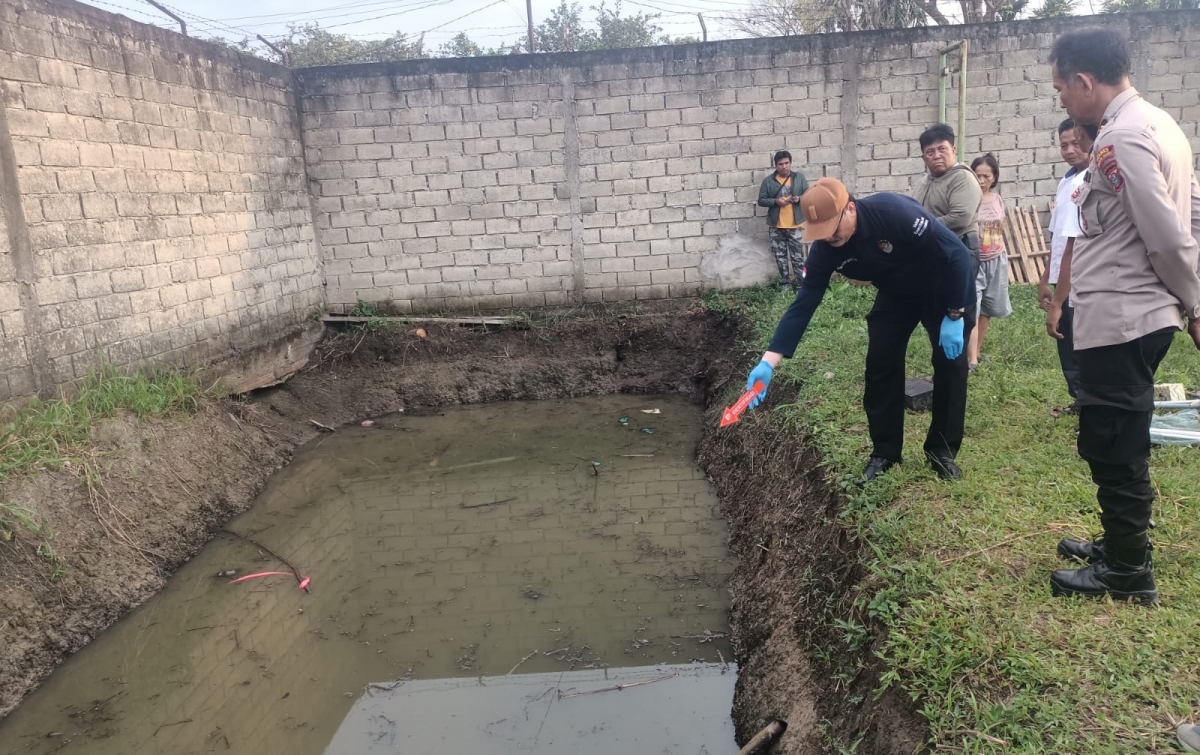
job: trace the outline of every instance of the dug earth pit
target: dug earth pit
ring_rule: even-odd
[[[824,516],[839,500],[815,472],[796,480],[796,467],[806,450],[786,451],[786,430],[763,431],[758,418],[715,435],[722,402],[736,393],[749,357],[739,345],[739,325],[698,307],[683,314],[555,321],[522,329],[480,329],[426,324],[423,336],[411,328],[362,329],[330,334],[318,347],[313,364],[286,383],[238,401],[210,401],[189,419],[139,422],[123,417],[106,423],[96,432],[97,470],[104,481],[104,504],[137,549],[108,536],[92,515],[97,500],[74,470],[55,472],[7,484],[6,499],[30,508],[53,529],[64,572],[52,580],[25,548],[0,548],[0,565],[10,578],[0,590],[0,711],[7,712],[66,656],[163,587],[168,576],[234,515],[246,509],[270,476],[321,430],[400,411],[467,403],[612,394],[681,394],[709,408],[699,459],[721,494],[738,563],[732,581],[734,647],[743,668],[734,709],[739,741],[747,740],[772,718],[787,718],[791,725],[774,752],[830,752],[829,741],[866,736],[859,753],[895,752],[897,731],[920,743],[922,730],[909,705],[886,696],[881,703],[839,704],[851,692],[809,662],[811,643],[832,639],[798,625],[793,599],[809,588],[790,574],[797,563],[828,570],[829,593],[848,592],[858,575],[853,566],[857,546],[828,527],[805,528],[794,512]],[[791,560],[773,561],[749,552],[765,533],[782,527],[793,533]],[[737,460],[770,452],[780,461],[765,478]]]

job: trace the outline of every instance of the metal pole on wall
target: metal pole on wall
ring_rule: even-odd
[[[948,77],[955,72],[959,73],[958,122],[957,139],[961,142],[965,135],[968,40],[963,40],[939,51],[938,66],[939,81],[938,86],[938,122],[946,123],[947,115],[946,81]],[[947,55],[957,50],[960,57],[958,69],[949,69]]]
[[[159,3],[154,0],[146,0],[146,2],[178,22],[183,36],[188,36],[186,21]]]
[[[702,41],[707,43],[707,30],[705,22],[702,13],[696,13],[702,30]]]
[[[960,62],[959,67],[960,73],[959,90],[958,113],[958,132],[957,137],[960,144],[965,137],[966,109],[967,75],[968,51],[968,40],[962,40],[960,50]]]
[[[258,40],[278,55],[279,55],[284,66],[290,67],[290,57],[288,53],[272,43],[260,34],[256,36]]]
[[[946,119],[946,76],[948,75],[947,64],[947,54],[945,50],[939,51],[938,62],[938,72],[939,76],[938,85],[938,123],[944,123]]]
[[[532,14],[532,0],[526,0],[527,16],[527,40],[528,52],[532,54],[536,51],[535,46],[534,28]]]

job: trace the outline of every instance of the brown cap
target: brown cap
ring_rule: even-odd
[[[844,185],[836,178],[824,177],[812,184],[801,196],[800,206],[805,223],[803,238],[808,242],[826,240],[834,234],[843,211],[849,202],[849,195]]]

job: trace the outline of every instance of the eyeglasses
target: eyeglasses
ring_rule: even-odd
[[[833,232],[825,239],[827,240],[838,235],[838,232],[845,213],[849,205],[848,201],[839,214]]]
[[[839,214],[837,222],[835,225],[835,235],[840,226],[841,223],[849,203],[847,203]]]

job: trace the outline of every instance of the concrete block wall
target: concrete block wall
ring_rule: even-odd
[[[766,224],[754,201],[775,149],[788,148],[806,177],[838,176],[856,192],[907,191],[922,169],[916,138],[937,116],[937,51],[964,38],[970,43],[964,161],[991,150],[1001,159],[1001,192],[1012,202],[1045,204],[1063,170],[1055,144],[1059,111],[1045,62],[1055,35],[1084,24],[1114,25],[1134,42],[1136,84],[1152,102],[1168,109],[1200,148],[1200,11],[1184,11],[724,42],[587,53],[426,61],[288,70],[67,0],[23,0],[0,9],[0,399],[53,391],[94,367],[100,354],[121,367],[166,361],[199,367],[249,352],[258,354],[254,375],[299,358],[281,344],[317,306],[347,312],[361,299],[401,312],[520,308],[689,296],[706,286],[706,257],[766,250]],[[951,81],[947,117],[956,124],[957,90]]]
[[[31,393],[33,389],[32,369],[26,348],[25,325],[21,304],[21,295],[14,256],[12,252],[9,230],[9,215],[20,210],[12,206],[6,192],[0,190],[0,397],[6,393],[20,395]],[[12,158],[0,153],[0,163],[8,162]]]
[[[44,391],[87,374],[102,352],[118,367],[161,361],[202,366],[277,337],[321,303],[320,275],[289,71],[65,0],[25,0],[0,6],[0,83],[6,114],[0,140],[12,156],[4,202],[11,249],[0,260],[0,323],[4,356],[27,349],[29,365],[0,368],[0,399]],[[13,315],[9,268],[27,266],[30,289],[19,319]],[[21,227],[13,232],[14,211]]]
[[[1136,83],[1150,99],[1179,119],[1194,138],[1200,110],[1200,12],[1176,12],[738,41],[565,55],[427,61],[298,70],[318,237],[325,257],[328,308],[345,311],[362,299],[404,312],[446,309],[498,309],[691,295],[702,287],[702,256],[749,244],[766,247],[765,211],[755,207],[758,184],[771,170],[771,153],[786,147],[807,177],[840,176],[857,194],[907,190],[923,169],[916,137],[938,117],[937,51],[966,37],[969,41],[966,137],[959,147],[964,162],[989,150],[1002,163],[1002,194],[1012,202],[1045,204],[1062,172],[1054,129],[1063,117],[1050,82],[1048,53],[1056,35],[1085,23],[1112,25],[1130,35],[1136,54]],[[957,125],[957,89],[951,81],[946,118]]]

